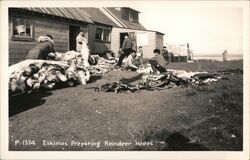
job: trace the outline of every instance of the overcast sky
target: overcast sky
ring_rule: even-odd
[[[141,6],[131,7],[141,12],[140,15],[140,21],[147,29],[159,31],[165,34],[164,39],[164,43],[172,44],[175,43],[185,43],[189,42],[191,48],[195,54],[221,54],[226,48],[229,53],[234,54],[243,54],[243,12],[242,8],[215,7],[168,7],[164,6],[150,7],[141,5]]]

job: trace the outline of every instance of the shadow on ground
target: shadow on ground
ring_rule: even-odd
[[[137,146],[132,150],[137,151],[143,150],[160,151],[208,151],[208,148],[203,145],[188,138],[177,131],[170,131],[163,129],[159,130],[145,130],[147,131],[143,133],[144,141],[150,142],[150,141],[154,143],[155,144],[151,147],[145,147]]]
[[[89,83],[93,83],[102,78],[102,76],[100,75],[94,75],[92,76],[91,76],[89,81],[87,82]]]
[[[41,105],[45,103],[46,101],[47,100],[43,99],[44,97],[51,96],[52,94],[51,92],[45,91],[43,92],[35,92],[28,94],[10,95],[9,96],[9,117],[20,113],[30,109]]]
[[[134,82],[140,79],[141,79],[142,75],[140,74],[138,75],[137,75],[131,78],[124,78],[120,79],[120,82],[125,83],[129,83]]]

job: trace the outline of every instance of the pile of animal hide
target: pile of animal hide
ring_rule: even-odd
[[[86,84],[90,77],[89,71],[85,69],[82,65],[78,64],[77,59],[68,62],[64,61],[59,61],[37,60],[26,60],[16,64],[9,67],[9,90],[13,93],[20,93],[29,92],[33,90],[44,89],[52,89],[57,86],[62,84],[65,85],[72,86],[76,84]]]
[[[113,69],[114,69],[114,65],[117,63],[116,59],[112,58],[106,59],[102,57],[96,56],[92,55],[94,56],[91,56],[91,57],[96,59],[98,62],[96,65],[92,65],[87,69],[90,71],[91,75],[102,74],[104,74],[108,72]]]
[[[18,63],[9,67],[9,87],[10,93],[22,93],[29,92],[34,90],[43,89],[52,89],[56,87],[61,85],[65,85],[72,86],[76,84],[86,84],[90,77],[90,73],[87,69],[90,65],[88,61],[89,59],[89,50],[86,44],[85,44],[80,53],[74,51],[70,51],[65,53],[51,53],[47,56],[50,59],[52,56],[54,60],[44,60],[29,59]]]
[[[115,59],[105,59],[96,55],[89,55],[89,49],[83,48],[81,52],[69,51],[65,53],[53,53],[54,60],[33,60],[29,59],[16,64],[9,67],[9,90],[13,93],[20,93],[29,92],[33,90],[44,89],[52,89],[58,86],[73,86],[77,84],[86,84],[89,80],[91,75],[99,74],[103,74],[111,70],[116,61]]]
[[[152,64],[146,64],[148,65],[144,68],[145,67],[141,68],[140,68],[136,71],[139,73],[146,73],[147,74],[154,73],[154,71],[151,65]]]
[[[191,85],[202,85],[207,84],[218,81],[218,79],[220,79],[223,77],[216,75],[218,74],[212,74],[205,72],[187,72],[183,70],[169,70],[165,73],[159,74],[150,74],[142,75],[140,81],[133,85],[131,84],[127,84],[119,82],[108,83],[96,88],[96,91],[114,92],[117,93],[123,91],[136,92],[134,91],[141,90],[149,90],[151,91],[156,90],[160,90],[179,87],[187,87]]]
[[[116,82],[110,82],[112,83],[108,83],[101,86],[100,87],[96,87],[95,90],[96,91],[110,92],[114,92],[117,93],[121,91],[128,91],[133,92],[137,90],[138,88],[134,85],[127,84]]]

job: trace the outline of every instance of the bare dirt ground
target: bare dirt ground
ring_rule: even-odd
[[[242,126],[243,120],[243,74],[231,74],[225,75],[229,80],[220,80],[210,85],[197,87],[179,88],[175,88],[158,91],[149,91],[143,90],[133,93],[127,93],[95,92],[93,87],[99,86],[107,82],[119,81],[120,80],[124,82],[129,81],[139,74],[135,72],[123,71],[112,71],[104,75],[93,77],[90,83],[86,85],[39,92],[26,95],[10,96],[9,117],[9,149],[12,150],[80,150],[149,150],[209,150],[218,151],[227,150],[238,151],[242,150],[242,144],[243,130]],[[172,69],[183,69],[187,71],[208,71],[213,72],[225,69],[242,69],[243,65],[242,61],[220,62],[215,62],[202,61],[191,63],[173,63],[168,66]],[[79,147],[75,144],[81,144]]]

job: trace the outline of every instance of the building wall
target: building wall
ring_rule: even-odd
[[[187,56],[187,45],[185,44],[168,44],[167,47],[168,51],[171,52],[176,56]]]
[[[156,33],[156,48],[162,50],[163,48],[163,35],[156,32],[155,35]]]
[[[98,40],[95,39],[96,27],[107,28],[105,29],[110,29],[112,33],[112,28],[105,25],[97,24],[98,25],[90,24],[88,28],[89,34],[89,41],[93,44],[89,44],[89,47],[92,54],[102,54],[106,52],[106,51],[110,51],[111,49],[111,42],[105,42]]]
[[[89,31],[88,38],[88,44],[90,51],[90,52],[94,52],[95,46],[94,42],[95,36],[95,25],[94,24],[90,24],[89,26],[88,24],[88,33]]]
[[[111,34],[111,50],[115,52],[116,53],[118,52],[120,45],[120,33],[129,32],[135,32],[136,35],[141,34],[147,34],[148,40],[148,44],[146,45],[142,45],[143,50],[144,54],[144,58],[150,58],[154,56],[153,51],[157,46],[161,48],[158,49],[162,49],[163,44],[163,40],[163,36],[160,36],[156,37],[156,32],[150,31],[137,30],[121,28],[116,28],[114,27]],[[161,42],[162,42],[162,44],[160,44]],[[139,45],[136,46],[139,47]],[[157,38],[157,42],[156,40]],[[161,39],[162,37],[162,40]]]
[[[53,36],[55,46],[55,51],[58,52],[65,52],[69,50],[69,25],[78,25],[82,27],[82,28],[86,27],[86,24],[80,24],[75,22],[71,22],[64,20],[47,16],[43,16],[38,14],[29,14],[17,12],[13,13],[14,12],[10,12],[9,19],[9,65],[11,65],[19,62],[25,60],[28,51],[32,48],[37,44],[37,40],[39,36],[49,34]],[[34,39],[30,41],[20,40],[15,40],[12,38],[13,22],[12,20],[13,16],[31,18],[33,22],[33,31]]]

